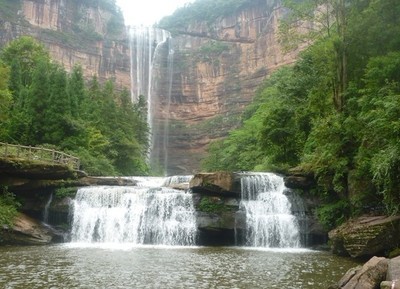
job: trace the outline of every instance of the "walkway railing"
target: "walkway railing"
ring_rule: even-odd
[[[15,157],[30,160],[44,161],[47,162],[67,165],[76,170],[79,170],[80,164],[79,158],[67,154],[62,152],[50,149],[35,147],[18,145],[14,145],[0,142],[0,157]]]

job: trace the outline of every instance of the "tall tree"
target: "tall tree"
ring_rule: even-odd
[[[301,1],[291,0],[284,0],[283,3],[285,7],[289,8],[289,15],[281,21],[280,28],[280,32],[282,43],[288,48],[293,48],[303,42],[308,44],[313,43],[319,39],[330,39],[332,46],[332,55],[335,57],[333,62],[335,73],[331,80],[331,85],[333,102],[335,109],[339,112],[343,110],[345,103],[344,97],[348,83],[347,70],[347,48],[348,44],[347,37],[347,16],[349,4],[349,0],[305,0]]]

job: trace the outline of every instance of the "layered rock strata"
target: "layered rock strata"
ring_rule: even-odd
[[[88,79],[95,75],[102,81],[113,78],[120,87],[130,87],[129,47],[122,19],[117,20],[122,24],[113,24],[117,17],[121,17],[109,10],[95,5],[87,5],[78,1],[52,0],[22,0],[13,2],[9,10],[1,12],[0,29],[0,46],[23,35],[29,35],[41,41],[48,49],[52,58],[64,66],[68,72],[73,66],[78,64],[82,66],[85,75]]]
[[[162,97],[158,100],[159,104],[155,117],[161,122],[166,122],[169,129],[168,159],[169,163],[167,169],[169,175],[198,172],[201,160],[205,155],[205,150],[211,141],[219,139],[227,135],[229,130],[236,127],[240,124],[240,116],[244,109],[252,100],[258,87],[269,74],[281,66],[293,63],[298,55],[298,50],[285,54],[279,42],[278,31],[278,22],[284,11],[279,5],[279,1],[266,1],[258,7],[245,8],[233,15],[219,18],[215,23],[197,22],[183,28],[174,35],[174,74],[172,80],[172,93],[169,99]]]
[[[350,220],[337,228],[328,233],[331,243],[332,251],[337,254],[342,255],[348,255],[352,257],[366,257],[386,253],[400,244],[400,216],[365,216]]]

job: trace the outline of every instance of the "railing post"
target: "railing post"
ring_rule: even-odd
[[[80,166],[80,159],[71,155],[51,149],[40,148],[29,146],[13,145],[5,143],[0,142],[0,157],[2,155],[5,157],[11,156],[24,157],[28,159],[28,160],[32,160],[36,158],[43,161],[48,161],[52,163],[58,163],[72,167],[74,169],[79,170]],[[51,159],[49,159],[49,152],[51,155]]]

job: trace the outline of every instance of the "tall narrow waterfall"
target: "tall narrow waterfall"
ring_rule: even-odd
[[[240,206],[246,215],[246,227],[245,242],[246,246],[262,247],[291,248],[300,246],[300,240],[298,224],[295,217],[291,212],[291,205],[287,197],[283,194],[285,187],[282,178],[272,173],[250,173],[242,175],[241,184],[242,198]]]
[[[169,119],[169,111],[171,95],[173,74],[173,61],[174,51],[172,47],[172,39],[169,32],[161,29],[150,27],[132,27],[130,31],[131,65],[131,97],[133,102],[137,102],[142,95],[147,101],[147,119],[151,133],[150,142],[149,162],[153,171],[166,173],[166,169],[168,161],[168,141]]]
[[[163,187],[145,187],[149,184],[148,179],[146,185],[131,187],[114,187],[104,186],[80,188],[73,203],[73,220],[71,236],[71,242],[96,243],[121,243],[167,245],[194,245],[196,237],[196,227],[195,212],[191,195],[184,192]]]

